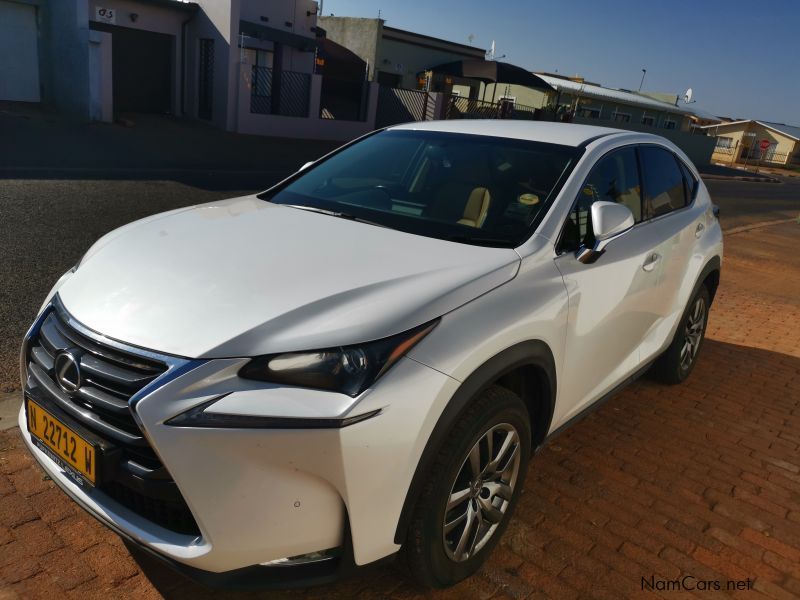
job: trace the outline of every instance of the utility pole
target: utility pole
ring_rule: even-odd
[[[638,91],[641,92],[641,91],[645,77],[647,71],[644,67],[642,70],[642,76],[640,84]]]

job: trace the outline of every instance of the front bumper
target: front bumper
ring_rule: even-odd
[[[174,427],[165,424],[171,417],[226,393],[214,410],[270,416],[309,418],[342,416],[334,394],[245,382],[236,375],[244,359],[224,359],[201,362],[138,398],[133,409],[147,440],[171,475],[197,523],[200,536],[180,534],[160,526],[115,501],[99,489],[79,485],[33,443],[27,431],[24,410],[20,413],[20,429],[31,452],[53,480],[87,511],[125,537],[205,583],[253,578],[263,583],[276,578],[280,586],[290,586],[297,576],[307,584],[333,579],[350,564],[365,565],[397,552],[394,534],[410,482],[432,428],[458,384],[455,380],[405,357],[386,374],[375,388],[363,394],[347,413],[354,415],[380,410],[376,417],[338,429],[239,429]],[[274,561],[339,548],[338,558],[296,567],[279,566]]]
[[[248,566],[219,573],[200,569],[178,558],[191,545],[194,538],[179,539],[171,536],[169,531],[164,531],[161,538],[155,537],[149,538],[148,534],[132,523],[140,521],[137,516],[108,498],[94,498],[72,480],[64,474],[52,460],[33,443],[26,429],[24,409],[20,412],[19,425],[25,442],[30,452],[53,481],[74,501],[102,524],[109,528],[125,540],[128,549],[133,553],[138,552],[156,560],[188,578],[213,588],[230,589],[256,589],[305,587],[330,583],[357,571],[358,567],[354,563],[351,544],[348,536],[340,553],[327,559],[305,563],[269,566],[261,565]],[[151,542],[143,541],[143,535]]]

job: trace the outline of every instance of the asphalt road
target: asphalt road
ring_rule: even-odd
[[[731,180],[707,180],[706,185],[713,200],[720,208],[723,228],[727,230],[760,222],[794,218],[800,217],[800,178],[786,178],[783,183],[766,183]]]
[[[14,391],[19,388],[18,351],[22,337],[51,286],[62,273],[74,265],[95,240],[110,230],[141,217],[179,207],[240,195],[264,188],[280,178],[278,174],[180,174],[179,181],[130,181],[117,178],[123,176],[117,172],[114,179],[81,179],[63,180],[34,178],[24,179],[0,179],[0,246],[3,250],[0,265],[0,394]],[[797,217],[800,212],[800,182],[794,181],[781,184],[728,181],[709,181],[708,185],[715,202],[721,207],[723,227],[727,229],[760,222]]]

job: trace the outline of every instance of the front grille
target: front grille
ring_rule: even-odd
[[[38,331],[27,342],[27,362],[28,384],[34,386],[63,413],[120,451],[111,473],[105,473],[98,489],[141,516],[169,530],[186,534],[199,535],[199,529],[176,485],[138,426],[129,407],[129,399],[168,369],[165,363],[99,342],[84,335],[69,324],[69,318],[62,307],[55,305],[49,309]],[[81,374],[80,385],[76,391],[68,393],[56,382],[54,365],[56,357],[63,350],[77,358]]]

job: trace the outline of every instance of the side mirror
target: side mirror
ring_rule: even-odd
[[[577,259],[581,262],[586,264],[595,262],[603,253],[607,244],[632,228],[635,222],[633,214],[628,207],[622,204],[604,201],[596,201],[591,206],[591,221],[595,244],[590,248],[582,247],[578,250]]]
[[[302,171],[314,164],[314,161],[309,161],[302,165],[298,172]]]

